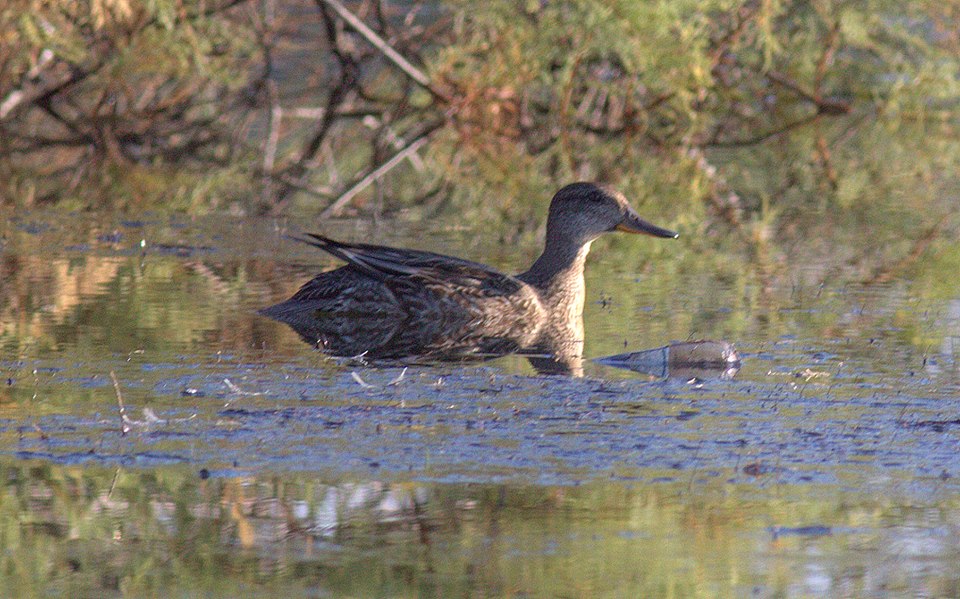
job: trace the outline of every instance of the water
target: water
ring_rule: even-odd
[[[799,253],[772,278],[752,261],[709,256],[693,241],[663,241],[621,236],[596,243],[588,266],[587,355],[593,357],[657,347],[674,340],[710,338],[734,342],[745,360],[735,379],[662,379],[588,362],[586,378],[539,377],[521,357],[467,365],[370,366],[322,357],[281,325],[256,315],[256,310],[288,296],[315,271],[335,263],[279,236],[287,228],[311,228],[303,222],[34,214],[4,218],[0,251],[0,459],[5,485],[0,500],[0,586],[26,595],[361,596],[955,596],[960,594],[960,482],[957,340],[960,302],[921,269],[885,284],[861,285],[859,273],[833,270]],[[441,223],[396,222],[381,228],[347,221],[323,227],[329,235],[449,252],[519,272],[537,255],[536,243],[505,248],[468,227],[446,234]]]

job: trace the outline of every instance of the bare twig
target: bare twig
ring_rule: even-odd
[[[365,389],[369,389],[373,388],[373,385],[367,384],[355,371],[351,371],[351,376],[356,383]]]
[[[251,396],[258,396],[263,395],[263,392],[252,392],[243,390],[227,378],[223,378],[223,382],[231,392],[238,395]]]
[[[686,155],[693,160],[694,167],[699,171],[709,184],[709,191],[706,195],[708,201],[712,204],[719,214],[742,238],[747,239],[743,228],[742,209],[740,205],[740,198],[732,189],[724,177],[718,172],[717,168],[709,163],[705,154],[700,148],[691,148]]]
[[[567,165],[571,172],[576,172],[576,158],[570,140],[570,121],[569,108],[572,97],[574,85],[576,80],[576,72],[579,68],[585,54],[581,51],[573,58],[568,75],[563,88],[560,106],[558,111],[560,117],[559,138],[561,151]]]
[[[891,264],[883,265],[874,270],[870,277],[864,280],[864,285],[888,283],[898,273],[907,268],[918,260],[930,245],[941,233],[952,213],[944,214],[944,215],[918,238],[914,242],[909,252],[904,256]]]
[[[271,94],[271,101],[273,104],[271,108],[269,124],[269,129],[264,150],[263,167],[264,172],[269,175],[273,171],[279,138],[279,132],[283,111],[281,107],[276,103],[274,91]],[[270,89],[275,90],[275,86],[271,84]]]
[[[706,148],[711,147],[739,147],[756,145],[783,134],[793,129],[809,124],[818,118],[819,113],[816,113],[787,123],[770,131],[764,132],[748,138],[719,141],[711,141],[701,146]]]
[[[49,437],[36,423],[33,423],[32,426],[39,436],[41,440],[46,441],[50,438]]]
[[[108,499],[112,498],[112,495],[118,481],[121,471],[122,470],[118,467],[115,471],[107,496]]]
[[[120,386],[114,371],[111,370],[109,374],[112,380],[117,400],[119,412],[121,419],[121,433],[125,436],[130,430],[128,423],[129,420],[127,416]]]
[[[339,49],[334,18],[328,15],[322,0],[316,0],[320,6],[328,38],[333,46],[332,53],[340,64],[341,78],[329,93],[322,117],[316,131],[306,144],[297,161],[285,173],[289,178],[281,178],[284,182],[277,194],[272,207],[263,206],[272,214],[277,214],[285,207],[290,195],[296,188],[289,180],[295,181],[302,177],[322,145],[334,123],[336,110],[342,104],[350,90],[357,86],[357,63]]]
[[[738,40],[751,20],[758,15],[760,11],[763,7],[764,3],[754,0],[748,0],[741,5],[731,16],[734,22],[727,32],[711,43],[712,47],[710,54],[711,61],[715,64],[719,61],[720,57]]]
[[[262,4],[263,10],[263,16],[261,29],[258,33],[264,61],[264,83],[269,104],[270,114],[268,124],[268,133],[264,143],[263,154],[263,199],[265,204],[274,189],[270,175],[274,168],[283,112],[279,104],[277,84],[274,78],[274,54],[273,33],[275,17],[275,4],[273,0],[264,0]]]
[[[442,122],[433,124],[417,136],[402,149],[395,153],[383,163],[370,171],[343,193],[321,213],[321,219],[339,215],[342,210],[355,196],[418,150],[428,141],[430,134],[441,126]]]
[[[4,118],[23,101],[28,98],[28,94],[25,89],[26,84],[10,92],[0,105],[0,121]],[[36,81],[42,71],[53,63],[54,55],[53,51],[48,48],[44,48],[41,52],[36,65],[27,72],[26,76],[26,80],[31,82]],[[47,31],[48,34],[55,32],[51,26],[51,31]]]
[[[826,39],[823,51],[817,65],[815,73],[814,88],[815,93],[818,98],[822,98],[822,85],[828,69],[832,62],[838,46],[840,29],[840,20],[835,20],[830,29]]]
[[[815,92],[810,92],[806,90],[798,83],[786,75],[775,71],[770,71],[766,73],[767,78],[774,82],[779,84],[794,92],[804,99],[816,105],[819,114],[836,115],[846,114],[850,112],[851,108],[850,104],[844,100],[833,98],[824,98],[820,96],[819,91]],[[817,86],[821,85],[818,81]]]
[[[422,71],[413,65],[359,18],[351,12],[338,0],[317,0],[322,2],[328,6],[395,65],[408,76],[436,96],[443,99],[449,99],[448,94],[432,85],[429,77]]]
[[[403,380],[407,370],[405,366],[398,376],[389,382],[386,386],[394,386],[399,384]]]
[[[144,419],[145,423],[150,424],[167,424],[168,420],[159,418],[156,414],[152,409],[148,407],[143,408]]]
[[[321,219],[339,215],[342,210],[354,197],[405,159],[409,155],[418,150],[429,138],[421,137],[402,150],[394,154],[391,158],[363,177],[355,184],[343,193],[329,206],[321,214]]]
[[[285,206],[289,199],[289,195],[298,187],[293,182],[297,181],[307,170],[308,163],[313,159],[334,123],[334,114],[335,108],[342,100],[352,82],[348,81],[343,81],[332,90],[328,99],[328,105],[323,118],[315,134],[305,147],[296,163],[280,179],[285,183],[278,193],[273,206],[268,212],[278,214]]]
[[[403,150],[405,147],[405,142],[390,125],[372,115],[368,115],[362,118],[362,123],[372,129],[380,128],[387,142],[396,150]],[[419,172],[426,168],[423,162],[416,153],[407,155],[412,166]]]
[[[836,190],[838,186],[838,177],[836,169],[833,166],[831,160],[831,153],[825,137],[817,126],[816,143],[816,152],[818,161],[823,169],[826,181],[832,190]]]

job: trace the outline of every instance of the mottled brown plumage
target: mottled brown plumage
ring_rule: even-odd
[[[286,301],[263,310],[264,314],[292,326],[305,340],[336,356],[362,355],[372,359],[400,359],[414,357],[443,360],[495,356],[520,351],[547,355],[532,359],[539,369],[569,371],[569,361],[578,361],[582,351],[583,334],[582,315],[585,294],[583,268],[591,242],[605,232],[616,230],[674,238],[676,234],[643,221],[629,206],[622,194],[603,184],[574,183],[563,188],[554,196],[549,209],[545,250],[528,271],[513,277],[481,264],[434,253],[372,245],[341,243],[313,233],[299,239],[348,262],[344,267],[316,276]]]

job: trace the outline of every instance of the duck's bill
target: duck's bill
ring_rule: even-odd
[[[619,231],[637,234],[644,234],[662,238],[672,238],[674,239],[678,237],[678,233],[657,226],[644,220],[635,214],[628,213],[622,222],[614,228]]]

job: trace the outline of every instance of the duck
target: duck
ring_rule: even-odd
[[[554,194],[548,210],[544,250],[527,271],[513,276],[483,264],[433,252],[360,243],[344,243],[313,232],[294,237],[347,263],[343,266],[321,274],[308,281],[289,299],[261,310],[261,314],[289,325],[307,342],[334,356],[382,360],[462,360],[500,356],[516,352],[527,353],[539,371],[570,371],[570,362],[583,354],[584,265],[592,243],[603,234],[616,231],[675,239],[678,233],[655,225],[640,217],[621,192],[604,183],[579,182],[566,185]]]

